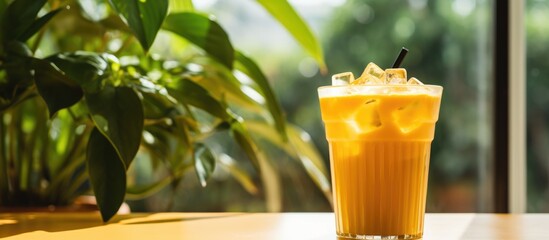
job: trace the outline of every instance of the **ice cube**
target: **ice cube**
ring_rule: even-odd
[[[384,84],[384,81],[372,75],[367,74],[367,75],[359,77],[360,78],[354,79],[356,80],[350,83],[353,85],[363,85],[368,84],[373,85],[380,84]]]
[[[386,79],[385,83],[390,84],[406,84],[407,82],[407,77],[406,70],[403,68],[392,68],[384,70],[386,74]]]
[[[387,84],[392,84],[390,85],[397,84],[404,84],[408,83],[406,81],[406,79],[400,78],[391,78],[390,80],[389,78]]]
[[[335,86],[343,85],[347,85],[354,81],[356,81],[352,72],[342,72],[344,73],[339,73],[332,76],[332,85]]]
[[[365,77],[369,75],[373,76],[379,79],[384,79],[385,77],[385,71],[375,64],[376,63],[370,62],[366,67],[361,76],[361,77]]]
[[[424,85],[423,83],[416,78],[414,77],[413,77],[409,79],[407,83],[407,84],[412,85]]]
[[[352,126],[357,133],[367,133],[372,131],[380,127],[381,127],[382,123],[379,114],[378,109],[379,101],[376,99],[366,99],[356,110],[349,120],[349,125]]]
[[[349,84],[354,85],[361,85],[365,84],[366,80],[365,78],[361,77],[360,77],[356,79]]]
[[[393,120],[402,133],[406,134],[416,129],[422,125],[426,120],[425,116],[428,116],[427,107],[426,103],[421,100],[417,100],[400,107],[392,113]]]

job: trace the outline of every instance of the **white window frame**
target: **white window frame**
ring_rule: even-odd
[[[526,113],[526,63],[525,16],[524,12],[525,6],[525,0],[509,0],[509,85],[509,147],[508,151],[509,163],[509,213],[524,213],[526,209]]]

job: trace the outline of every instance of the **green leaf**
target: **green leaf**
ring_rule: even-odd
[[[278,132],[284,140],[287,140],[286,128],[285,119],[283,114],[282,109],[271,88],[267,79],[257,64],[251,59],[241,53],[237,51],[236,54],[236,63],[235,68],[241,71],[247,75],[258,85],[263,96],[265,97],[268,110],[274,120],[275,125]]]
[[[127,33],[132,33],[132,31],[120,17],[121,16],[115,15],[110,15],[105,18],[100,20],[99,23],[103,26],[108,29],[113,29],[121,31]]]
[[[145,126],[144,135],[145,136],[142,143],[142,147],[144,148],[145,152],[148,152],[153,163],[168,161],[169,157],[172,151],[170,149],[172,142],[170,138],[170,133],[168,129],[160,126],[156,126]],[[152,168],[156,168],[156,164],[155,166]]]
[[[79,101],[83,95],[82,89],[73,81],[64,74],[53,64],[45,60],[37,59],[33,59],[33,67],[35,71],[35,82],[39,93],[47,104],[50,116],[51,117],[59,110],[73,105]]]
[[[145,119],[163,119],[167,117],[180,113],[176,105],[178,101],[171,96],[170,96],[166,88],[162,85],[157,84],[145,78],[139,78],[139,79],[130,83],[140,94],[142,98]]]
[[[128,186],[126,193],[126,199],[134,200],[141,199],[152,195],[175,181],[179,181],[184,175],[184,173],[194,165],[189,158],[190,152],[188,150],[188,145],[179,139],[184,137],[179,136],[178,132],[169,130],[158,125],[148,126],[147,125],[145,134],[150,136],[145,137],[142,145],[144,152],[149,152],[153,167],[153,172],[159,162],[164,162],[166,167],[170,174],[163,178],[153,182],[131,186]],[[150,141],[152,136],[155,141]],[[188,158],[190,161],[186,161]],[[168,163],[171,159],[172,161]]]
[[[175,103],[171,102],[169,98],[160,94],[147,92],[141,92],[143,100],[144,116],[145,119],[162,119],[171,114],[169,113],[175,112]]]
[[[168,8],[168,0],[110,0],[116,11],[126,19],[128,24],[146,52],[150,48],[166,16]]]
[[[191,135],[191,131],[196,133],[200,132],[200,126],[197,125],[199,124],[193,116],[189,116],[192,114],[190,114],[186,116],[179,116],[172,118],[174,124],[172,129],[173,131],[172,133],[178,141],[177,145],[179,145],[175,151],[181,152],[181,155],[185,155],[187,149],[191,147],[193,140]],[[173,165],[178,165],[177,163]]]
[[[205,16],[194,13],[186,12],[169,14],[166,19],[163,28],[176,34],[186,39],[197,46],[203,49],[203,50],[228,68],[232,69],[234,57],[234,49],[226,33],[218,23]]]
[[[212,115],[225,120],[230,119],[230,115],[228,114],[226,109],[223,104],[213,97],[210,94],[207,90],[196,83],[192,81],[185,78],[182,78],[173,89],[168,89],[170,95],[174,96],[178,101],[189,104],[200,109],[204,110]]]
[[[280,212],[282,209],[282,205],[283,193],[281,183],[280,174],[276,170],[275,166],[272,165],[261,151],[259,151],[255,154],[257,154],[259,165],[261,170],[260,173],[261,180],[265,193],[265,199],[266,203],[267,211],[272,212]]]
[[[266,123],[253,121],[248,121],[246,124],[250,131],[265,140],[283,150],[289,155],[295,159],[299,160],[302,164],[308,175],[324,194],[327,200],[331,202],[332,198],[328,171],[325,165],[322,157],[316,148],[310,137],[306,132],[294,125],[288,125],[288,131],[289,141],[285,143],[278,136]]]
[[[288,129],[289,143],[297,155],[307,173],[324,194],[326,199],[331,203],[332,201],[332,196],[329,178],[329,174],[326,168],[322,157],[315,147],[309,134],[296,126],[292,126]]]
[[[17,37],[17,40],[24,42],[26,41],[34,35],[58,13],[62,10],[63,10],[63,8],[59,8],[54,10],[53,10],[48,13],[45,15],[35,20],[21,35]]]
[[[267,11],[283,25],[296,40],[317,62],[322,72],[326,72],[326,66],[324,59],[322,48],[310,29],[303,20],[286,0],[257,0],[257,2],[263,6]]]
[[[248,193],[255,195],[259,192],[256,185],[252,179],[244,169],[238,165],[237,161],[225,154],[221,154],[219,157],[219,165],[233,176]]]
[[[195,171],[200,182],[203,188],[207,185],[207,181],[211,176],[215,169],[215,165],[216,161],[214,156],[210,150],[206,145],[197,142],[194,146],[193,156]]]
[[[0,2],[0,41],[4,40],[4,36],[3,38],[4,32],[4,22],[8,19],[6,19],[2,16],[5,16],[5,11],[8,5],[6,1],[2,0]],[[0,45],[0,53],[4,52],[3,51],[3,47],[1,43]]]
[[[275,167],[271,164],[260,150],[253,140],[244,124],[239,121],[233,121],[231,124],[231,134],[236,141],[245,152],[252,163],[260,175],[262,183],[264,187],[267,206],[268,211],[273,212],[277,212],[281,210],[282,206],[282,194],[280,177],[277,173]]]
[[[162,189],[167,186],[171,183],[173,179],[169,177],[165,177],[160,180],[156,182],[147,185],[131,186],[126,189],[126,199],[131,200],[137,200],[145,198],[154,194],[158,192]]]
[[[142,105],[140,99],[133,89],[126,87],[119,87],[105,86],[102,91],[95,93],[86,93],[85,97],[90,113],[95,124],[101,133],[106,136],[108,140],[112,143],[123,162],[125,167],[128,168],[136,154],[139,148],[141,140],[144,122],[144,117]]]
[[[90,180],[103,221],[106,222],[114,216],[117,212],[124,200],[126,185],[126,173],[124,165],[116,150],[107,138],[104,137],[97,128],[94,128],[89,139],[87,149],[87,167]]]
[[[237,121],[231,122],[230,134],[246,154],[250,160],[252,164],[258,171],[260,170],[259,159],[258,155],[259,151],[257,146],[251,137],[247,129],[241,122]]]
[[[0,44],[4,49],[6,54],[1,65],[4,71],[0,71],[3,76],[0,77],[0,103],[0,111],[16,104],[24,99],[26,95],[30,92],[31,88],[34,84],[33,77],[33,62],[32,53],[28,47],[24,43],[17,41],[11,41],[4,45]]]
[[[207,57],[197,57],[193,59],[193,64],[195,67],[199,65],[200,69],[189,70],[190,74],[189,78],[209,91],[212,96],[220,101],[224,98],[227,102],[232,103],[251,112],[261,113],[265,111],[265,108],[259,104],[259,100],[254,99],[243,91],[244,84],[238,80],[230,69],[211,58]]]
[[[101,84],[101,80],[108,77],[111,73],[110,62],[103,56],[107,54],[99,54],[91,52],[77,51],[78,52],[65,53],[61,53],[48,57],[47,60],[52,62],[64,72],[69,77],[75,81],[87,92],[96,92],[100,90]]]
[[[317,150],[309,134],[297,126],[291,124],[288,130],[288,135],[290,140],[290,144],[294,149],[298,155],[301,161],[310,161],[313,165],[324,177],[328,177],[328,172],[325,166],[323,159],[321,155]],[[308,163],[303,165],[309,165]],[[328,181],[324,182],[327,183]]]
[[[5,0],[1,0],[3,1],[0,1],[0,15],[3,16],[5,10],[8,5],[6,1]],[[177,0],[172,0],[175,1]]]
[[[194,4],[193,6],[192,0],[169,0],[170,10],[171,13],[180,12],[194,11]]]
[[[11,40],[15,40],[20,38],[24,32],[26,32],[34,22],[40,9],[44,6],[47,0],[15,0],[6,8],[4,17],[3,22],[3,32],[4,42],[7,42]]]

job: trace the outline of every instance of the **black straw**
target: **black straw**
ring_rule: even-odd
[[[404,47],[402,47],[402,48],[392,67],[393,68],[399,68],[404,58],[408,52],[408,51],[409,50]]]

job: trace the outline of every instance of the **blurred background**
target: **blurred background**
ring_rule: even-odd
[[[493,212],[492,202],[493,176],[493,157],[492,122],[493,90],[493,35],[494,0],[409,0],[405,1],[385,0],[299,0],[289,1],[312,28],[322,44],[328,69],[327,74],[321,74],[317,65],[270,15],[254,1],[244,0],[221,1],[213,0],[194,1],[196,8],[216,16],[236,47],[242,49],[259,63],[269,78],[290,122],[302,127],[310,134],[328,166],[328,149],[320,116],[316,89],[320,86],[330,84],[330,75],[348,70],[358,76],[368,62],[374,62],[383,68],[388,68],[403,45],[411,51],[403,63],[409,74],[426,83],[443,85],[444,93],[440,115],[432,148],[427,212]],[[549,24],[549,0],[526,0],[527,74],[527,152],[527,212],[549,212],[549,115],[549,82],[546,78],[549,74]],[[195,176],[190,175],[178,184],[146,199],[128,202],[134,211],[265,211],[264,199],[259,195],[251,194],[227,174],[217,170],[205,190],[198,184]],[[282,157],[278,166],[284,186],[283,191],[283,211],[331,211],[330,204],[306,174],[302,166]]]

